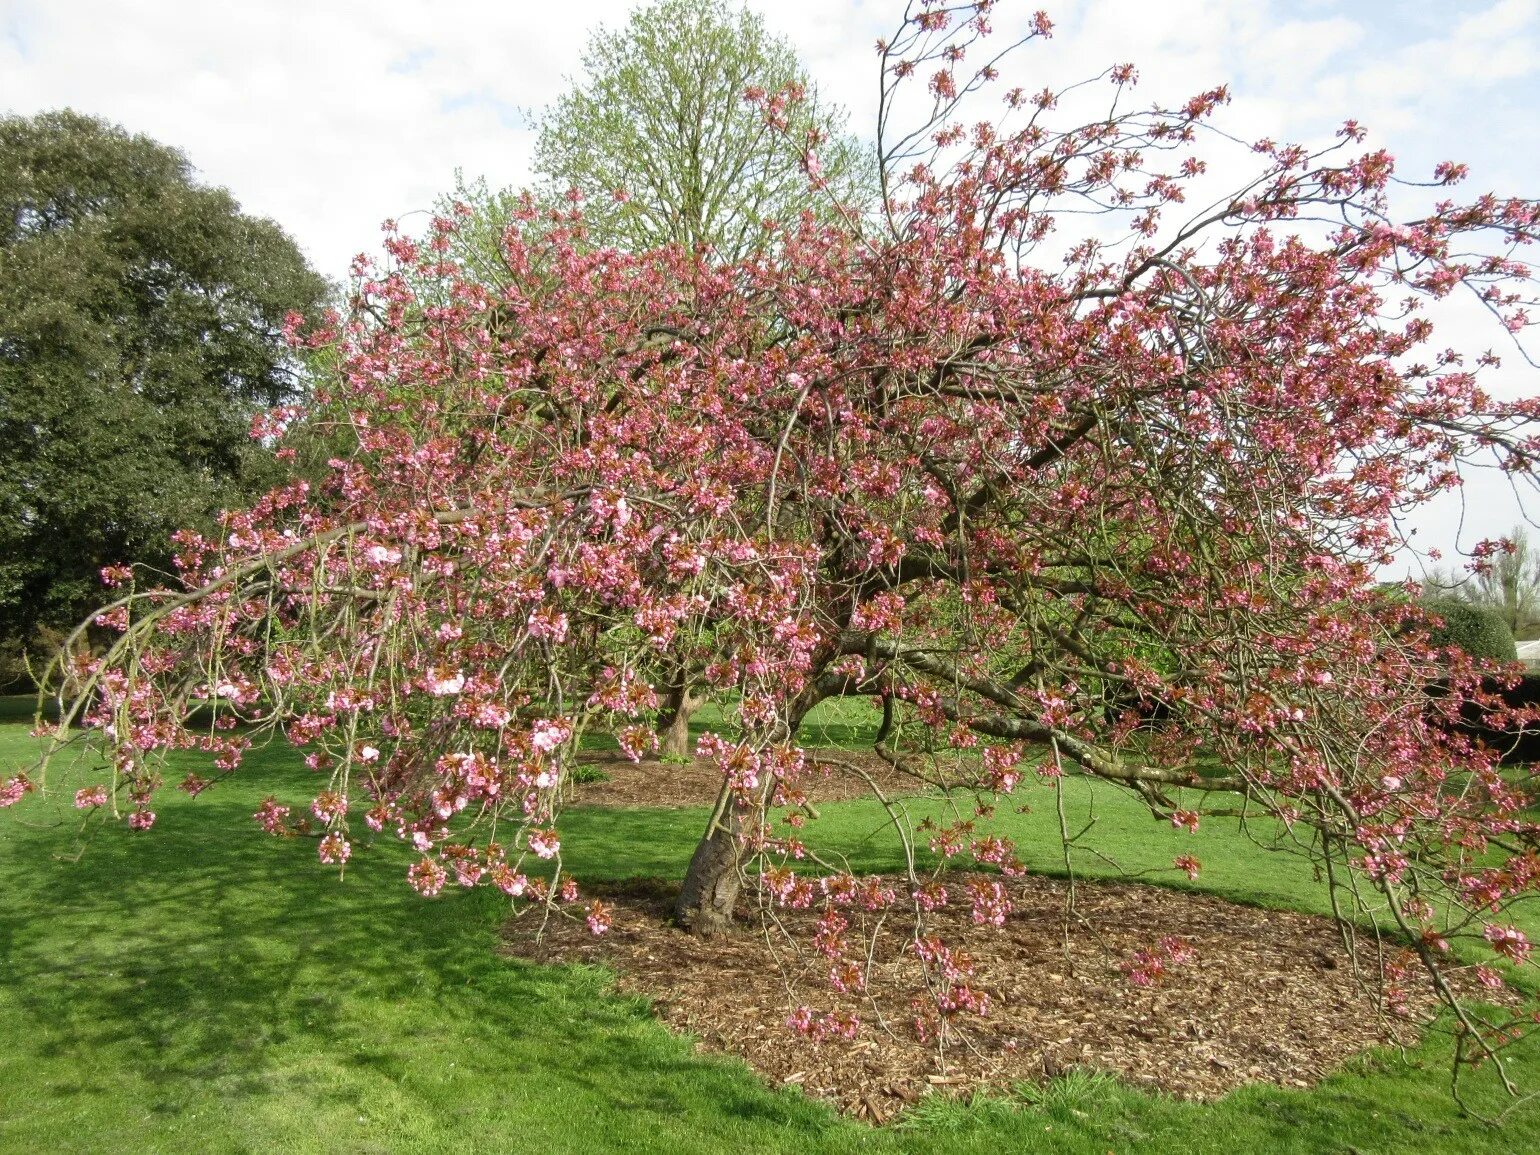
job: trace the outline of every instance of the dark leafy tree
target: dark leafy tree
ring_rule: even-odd
[[[95,118],[66,110],[0,120],[0,636],[14,644],[39,628],[74,620],[100,596],[99,569],[132,558],[169,570],[172,531],[207,523],[214,512],[273,482],[272,456],[250,437],[255,412],[297,399],[302,381],[282,334],[287,313],[317,313],[328,289],[284,231],[273,222],[244,215],[228,191],[199,184],[183,153]]]

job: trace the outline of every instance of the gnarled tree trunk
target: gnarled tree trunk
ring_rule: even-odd
[[[752,803],[743,803],[724,782],[707,828],[693,855],[682,885],[674,915],[676,924],[695,935],[709,937],[731,931],[737,901],[741,888],[744,838],[762,819],[775,785],[767,780]],[[794,736],[807,712],[824,696],[815,682],[787,706],[786,735]]]
[[[701,937],[710,937],[730,931],[741,884],[740,857],[743,845],[741,836],[754,817],[752,807],[744,806],[735,799],[728,785],[724,782],[713,816],[691,859],[675,908],[675,921],[681,928]]]
[[[686,681],[681,681],[666,688],[663,697],[663,707],[660,713],[657,729],[660,745],[660,756],[667,758],[688,758],[691,754],[689,721],[704,700],[703,696],[696,695]]]

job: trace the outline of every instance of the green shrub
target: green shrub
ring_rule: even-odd
[[[1503,616],[1492,608],[1475,605],[1452,598],[1436,598],[1423,601],[1421,607],[1441,621],[1430,626],[1430,638],[1435,645],[1457,647],[1474,658],[1510,661],[1517,659],[1515,639]]]

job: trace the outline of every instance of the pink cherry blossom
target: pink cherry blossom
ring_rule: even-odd
[[[1440,647],[1415,590],[1379,587],[1409,513],[1457,488],[1467,465],[1496,463],[1516,485],[1536,483],[1540,411],[1520,358],[1442,348],[1428,305],[1458,293],[1524,339],[1537,313],[1530,257],[1540,232],[1536,201],[1483,195],[1403,207],[1393,160],[1351,123],[1329,148],[1237,139],[1219,86],[1164,108],[1131,103],[1132,65],[1110,70],[1109,106],[1076,124],[1073,92],[1007,87],[1000,123],[977,123],[975,98],[1013,65],[969,50],[989,35],[989,5],[921,4],[880,47],[883,108],[921,108],[921,122],[877,143],[889,201],[779,223],[761,255],[730,265],[684,247],[625,253],[592,245],[580,204],[515,199],[494,261],[462,261],[464,214],[434,217],[417,238],[390,226],[380,255],[355,261],[348,311],[293,336],[324,366],[301,409],[253,422],[266,439],[324,427],[337,456],[221,518],[216,531],[179,533],[171,581],[131,572],[97,619],[102,652],[62,655],[48,676],[105,755],[67,789],[121,804],[132,829],[148,829],[167,781],[214,790],[258,741],[289,741],[315,779],[263,802],[254,819],[272,835],[320,834],[323,859],[347,862],[350,800],[371,830],[417,850],[406,881],[426,897],[447,885],[497,887],[516,908],[571,902],[560,865],[562,811],[581,736],[610,736],[640,761],[684,700],[708,700],[726,717],[695,744],[722,783],[675,915],[704,932],[716,918],[804,911],[818,979],[857,992],[876,925],[904,926],[917,1035],[944,1047],[992,1005],[978,967],[934,928],[963,898],[977,927],[1004,926],[1021,864],[1000,819],[1019,808],[1052,812],[1088,779],[1148,806],[1155,859],[1197,878],[1199,860],[1162,847],[1242,808],[1288,833],[1278,844],[1343,902],[1346,927],[1399,916],[1421,949],[1383,962],[1385,1003],[1410,1014],[1423,987],[1458,1005],[1460,984],[1420,984],[1409,968],[1451,969],[1471,945],[1523,964],[1532,950],[1503,912],[1540,885],[1531,801],[1468,722],[1514,733],[1540,717],[1503,699],[1512,672]],[[889,806],[893,877],[849,874],[818,822],[817,787],[839,755],[799,745],[812,711],[827,698],[866,699],[880,740],[842,773],[892,775],[948,794],[936,807]],[[1122,961],[1131,982],[1172,984],[1193,945],[1168,938]],[[746,93],[767,134],[788,134],[804,91]],[[816,1041],[855,1036],[857,1020],[804,1006],[791,1025]],[[1244,173],[1217,213],[1192,215],[1188,201],[1224,170]],[[10,805],[61,770],[7,778],[0,806]],[[764,901],[720,912],[699,896],[742,893]],[[1089,850],[1106,829],[1064,825]],[[813,155],[820,142],[785,138],[789,156]],[[1491,1038],[1454,1016],[1477,1051]]]

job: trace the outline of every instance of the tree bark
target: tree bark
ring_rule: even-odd
[[[775,784],[766,780],[753,803],[743,803],[724,781],[707,828],[696,848],[684,878],[674,914],[676,924],[693,935],[708,937],[731,932],[742,881],[741,861],[745,835],[761,821]],[[824,695],[814,682],[788,705],[785,736],[793,739],[805,715]]]
[[[745,819],[751,808],[738,803],[725,781],[712,819],[696,848],[686,873],[675,908],[675,923],[695,936],[710,937],[729,932],[732,927],[735,907],[741,886],[740,856],[742,847],[740,836],[745,828]]]

